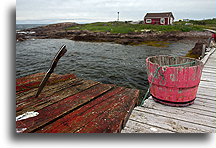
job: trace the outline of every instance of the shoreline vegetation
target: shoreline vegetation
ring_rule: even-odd
[[[101,32],[118,33],[142,33],[149,32],[147,33],[154,32],[162,33],[167,32],[175,32],[173,31],[179,32],[200,31],[201,31],[206,28],[211,29],[215,29],[216,27],[216,19],[212,19],[208,20],[194,21],[193,20],[186,22],[184,21],[176,22],[175,21],[173,25],[162,25],[142,24],[133,24],[127,21],[123,22],[98,22],[87,24],[78,24],[77,26],[73,26],[66,29],[68,30],[85,30],[97,32]]]
[[[207,40],[211,35],[211,33],[203,31],[203,29],[216,29],[216,19],[201,20],[199,21],[191,20],[187,22],[182,21],[176,22],[172,25],[158,25],[136,24],[132,24],[126,21],[124,22],[100,22],[85,24],[69,23],[64,23],[52,24],[44,26],[33,28],[21,30],[16,32],[16,41],[23,41],[29,39],[62,39],[64,38],[77,41],[98,42],[112,42],[125,45],[140,45],[145,44],[149,46],[164,47],[168,47],[168,41],[191,40],[198,41],[202,40]]]

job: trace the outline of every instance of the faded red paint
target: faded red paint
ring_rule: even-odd
[[[196,97],[196,95],[202,72],[203,66],[203,64],[198,60],[196,61],[200,64],[196,64],[196,66],[185,67],[181,66],[175,67],[162,66],[159,70],[158,73],[154,79],[153,77],[155,72],[159,66],[159,65],[148,60],[153,57],[150,57],[146,59],[146,64],[148,72],[148,79],[149,83],[153,83],[150,89],[152,96],[160,100],[156,100],[162,103],[175,106],[185,106],[185,104],[191,104]]]
[[[20,115],[29,111],[34,111],[40,113],[34,117],[16,121],[16,129],[26,129],[21,132],[26,133],[34,132],[41,133],[103,133],[113,133],[120,132],[126,123],[131,112],[138,100],[141,95],[139,90],[126,88],[117,86],[113,84],[103,84],[89,80],[82,80],[78,78],[72,80],[68,79],[65,81],[59,81],[67,78],[69,76],[63,75],[56,75],[55,80],[54,78],[46,88],[46,90],[40,94],[38,98],[34,98],[35,87],[35,83],[41,81],[34,76],[37,80],[26,81],[27,79],[31,80],[31,76],[17,80],[24,83],[25,87],[29,86],[31,89],[25,92],[20,94],[16,99],[16,104],[17,106],[16,111],[16,116]],[[18,86],[22,86],[21,82]],[[27,85],[28,82],[32,84]]]
[[[216,33],[213,33],[212,36],[214,39],[216,43]]]
[[[39,114],[39,115],[33,118],[29,118],[25,120],[19,121],[16,122],[16,127],[19,128],[29,127],[28,128],[25,132],[31,132],[39,127],[44,125],[51,121],[76,108],[81,105],[86,103],[103,93],[106,92],[111,89],[114,85],[108,84],[99,84],[86,90],[69,97],[63,99],[57,103],[52,104],[43,108],[42,109],[37,111]]]
[[[163,24],[160,22],[161,18],[147,18],[147,19],[151,19],[151,23],[147,23],[146,20],[146,19],[145,17],[144,22],[145,24],[149,24],[158,25],[169,25],[168,18],[163,18],[165,19],[165,23]]]
[[[76,132],[81,133],[89,133],[116,132],[120,131],[122,123],[127,117],[128,112],[126,111],[131,111],[136,101],[133,97],[138,96],[138,90],[134,90],[125,88],[118,87],[111,90],[102,96],[101,96],[76,110],[73,112],[56,121],[55,122],[48,125],[42,129],[37,131],[39,133],[43,132],[44,133],[72,133]]]
[[[32,77],[31,79],[27,79],[25,80],[24,78],[20,78],[20,79],[16,81],[16,90],[17,94],[20,92],[22,92],[30,90],[30,89],[38,87],[41,82],[41,79],[42,81],[44,74],[43,76],[39,75],[37,76],[39,77]],[[73,74],[67,74],[65,75],[64,75],[60,77],[55,76],[51,77],[50,78],[47,82],[47,85],[50,85],[58,82],[62,82],[69,79],[74,79],[77,77]],[[34,74],[33,74],[34,76],[36,75]]]

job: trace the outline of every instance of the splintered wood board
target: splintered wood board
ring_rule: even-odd
[[[30,133],[36,132],[37,133],[115,133],[120,132],[126,123],[129,116],[140,97],[140,91],[136,89],[132,89],[121,87],[111,84],[103,84],[94,81],[81,79],[72,74],[60,75],[52,74],[40,95],[36,98],[34,97],[37,91],[37,89],[45,73],[39,73],[16,79],[16,117],[32,111],[39,113],[38,115],[21,120],[16,121],[16,126],[17,132]]]

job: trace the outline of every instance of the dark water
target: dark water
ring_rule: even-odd
[[[80,42],[64,39],[37,39],[35,40],[29,40],[21,42],[16,42],[16,77],[22,77],[31,74],[41,72],[46,72],[50,65],[52,60],[56,53],[63,44],[66,44],[68,50],[66,54],[60,59],[57,67],[54,72],[59,74],[74,73],[79,77],[86,79],[96,80],[105,83],[113,83],[121,86],[125,86],[133,88],[146,89],[148,85],[147,76],[145,68],[145,59],[149,56],[160,55],[164,55],[183,56],[194,46],[194,42],[174,42],[169,45],[169,47],[155,47],[143,45],[139,46],[128,46],[110,43],[100,43]]]

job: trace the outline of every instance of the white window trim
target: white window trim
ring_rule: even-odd
[[[146,23],[152,23],[152,19],[146,19]]]
[[[165,24],[165,18],[161,18],[160,20],[160,24]],[[163,20],[163,21],[162,22],[162,20]]]

